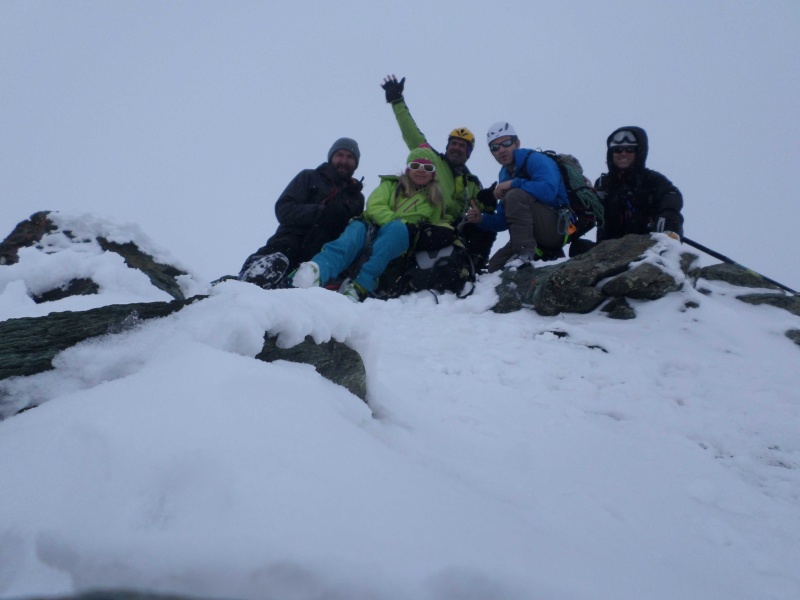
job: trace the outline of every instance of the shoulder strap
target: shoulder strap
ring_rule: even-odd
[[[527,161],[530,156],[535,150],[528,150],[524,157],[521,165],[516,165],[516,170],[514,176],[526,179],[530,179],[530,175],[527,169]]]

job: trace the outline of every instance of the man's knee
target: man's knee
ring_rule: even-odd
[[[531,204],[536,200],[530,194],[519,188],[512,188],[505,194],[504,202],[508,203],[509,202],[517,204],[520,203]]]
[[[513,188],[506,193],[503,200],[507,217],[511,216],[512,219],[521,212],[530,213],[535,200],[530,194],[518,188]]]

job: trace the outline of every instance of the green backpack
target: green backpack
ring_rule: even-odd
[[[585,176],[581,165],[577,158],[568,154],[560,154],[550,150],[540,152],[555,161],[561,174],[567,193],[571,209],[576,218],[576,231],[570,234],[570,240],[579,238],[595,226],[602,227],[604,214],[604,209],[601,201],[590,180]]]

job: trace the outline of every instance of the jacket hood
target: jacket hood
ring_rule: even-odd
[[[633,167],[634,170],[640,171],[645,169],[648,152],[648,140],[646,132],[643,128],[636,126],[623,126],[613,131],[607,138],[607,155],[606,159],[609,172],[616,172],[617,170],[614,166],[612,156],[612,143],[617,135],[626,131],[631,133],[635,139],[637,145],[636,160]],[[614,145],[621,145],[617,143]]]

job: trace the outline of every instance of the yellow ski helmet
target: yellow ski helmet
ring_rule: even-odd
[[[466,141],[469,145],[469,148],[467,152],[467,157],[470,156],[475,144],[475,137],[473,133],[468,129],[464,127],[460,127],[452,130],[448,137],[448,145],[451,139],[456,138]]]
[[[448,143],[451,138],[458,138],[464,140],[474,147],[475,141],[475,135],[468,129],[463,127],[461,128],[457,128],[451,131],[448,138]]]

